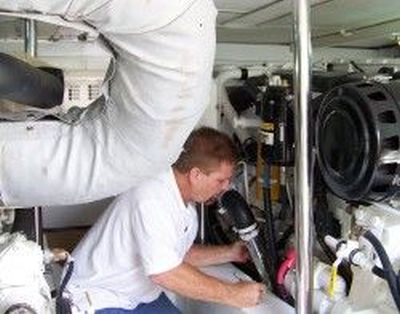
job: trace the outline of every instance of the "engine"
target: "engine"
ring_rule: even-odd
[[[400,250],[396,240],[400,232],[399,176],[400,172],[400,83],[395,75],[380,71],[376,73],[356,73],[337,72],[329,70],[312,72],[311,114],[313,123],[309,126],[313,139],[313,204],[315,244],[313,251],[313,313],[393,313],[400,310]],[[265,283],[271,292],[290,305],[295,303],[296,249],[294,245],[294,201],[293,172],[295,151],[294,134],[294,116],[292,72],[280,68],[256,71],[253,77],[248,69],[245,74],[220,83],[224,88],[217,89],[224,94],[218,96],[221,124],[224,129],[230,131],[240,147],[242,158],[235,182],[235,190],[227,192],[217,204],[209,210],[206,219],[208,233],[207,240],[213,243],[226,243],[241,239],[246,242],[252,257],[252,262],[237,266],[254,279]]]

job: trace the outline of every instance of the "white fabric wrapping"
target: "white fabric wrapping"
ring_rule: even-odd
[[[89,23],[107,39],[116,53],[114,74],[109,83],[104,109],[88,112],[86,118],[80,124],[73,126],[57,121],[51,121],[0,123],[0,186],[1,198],[5,204],[15,206],[50,205],[62,205],[82,203],[104,198],[124,191],[150,176],[164,170],[175,161],[187,136],[200,118],[209,100],[212,68],[215,49],[215,21],[216,11],[212,0],[155,0],[151,1],[111,0],[48,0],[22,1],[10,0],[0,2],[0,10],[38,11],[48,14],[60,15],[68,20]]]
[[[26,239],[26,237],[21,234],[16,233],[12,234],[5,233],[0,235],[0,313],[4,313],[12,306],[18,304],[26,304],[38,313],[51,314],[51,300],[50,291],[43,274],[44,269],[43,258],[43,254],[39,246],[35,243]]]

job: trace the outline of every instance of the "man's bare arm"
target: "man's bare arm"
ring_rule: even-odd
[[[258,304],[263,293],[264,289],[264,285],[253,282],[247,282],[229,283],[207,275],[201,272],[196,268],[184,262],[177,267],[169,271],[159,274],[149,276],[153,282],[165,288],[186,297],[199,300],[224,304],[237,307],[250,307]]]
[[[237,242],[230,245],[198,245],[194,244],[185,256],[184,261],[188,263],[193,266],[199,267],[206,266],[221,264],[229,262],[246,262],[249,258],[247,250],[242,242]]]

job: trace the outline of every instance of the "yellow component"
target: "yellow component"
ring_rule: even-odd
[[[331,299],[333,299],[336,288],[337,280],[337,273],[338,267],[341,261],[342,260],[338,258],[332,265],[331,270],[329,283],[328,290],[328,294]]]
[[[267,135],[273,135],[274,125],[273,123],[263,123],[260,127],[259,132],[257,150],[256,177],[257,175],[256,186],[256,197],[257,201],[262,201],[263,185],[263,174],[265,163],[262,158],[261,153],[261,143],[265,143],[268,138]],[[271,202],[279,202],[280,198],[280,167],[276,166],[271,166],[271,175],[270,179],[271,193]]]
[[[260,129],[262,131],[274,131],[274,125],[273,123],[269,123],[265,122],[261,124]]]
[[[271,201],[274,202],[279,202],[280,200],[280,167],[278,166],[271,166],[271,176],[270,180],[271,190]]]

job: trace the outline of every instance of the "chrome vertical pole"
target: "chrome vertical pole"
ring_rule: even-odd
[[[41,227],[42,221],[41,208],[36,206],[37,207],[33,207],[34,215],[34,222],[35,238],[35,242],[40,245],[42,244],[42,239],[41,234],[42,232]]]
[[[25,19],[24,22],[25,29],[24,36],[24,43],[25,53],[26,53],[31,57],[36,57],[37,55],[37,28],[36,21],[31,19]]]
[[[294,8],[294,61],[295,65],[294,80],[295,102],[295,148],[296,152],[295,157],[295,227],[297,258],[296,265],[296,312],[301,314],[312,313],[312,249],[313,245],[312,236],[312,229],[313,221],[311,196],[312,196],[311,142],[309,129],[310,127],[310,112],[308,104],[310,92],[310,69],[311,47],[309,20],[309,0],[293,0]]]
[[[33,58],[37,56],[37,28],[36,21],[31,19],[24,19],[24,50],[26,54]],[[41,218],[41,208],[36,206],[31,209],[34,211],[34,219],[35,239],[37,244],[41,245]]]

